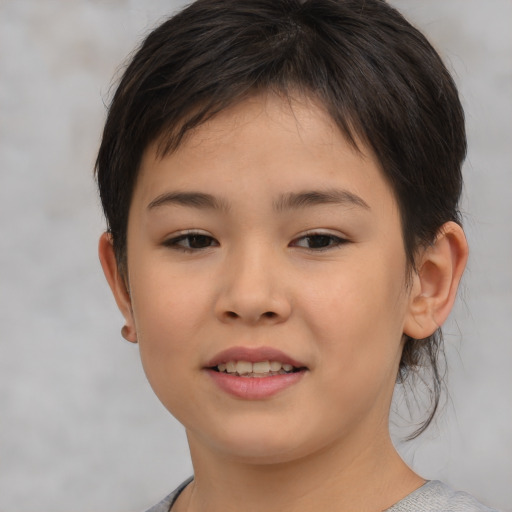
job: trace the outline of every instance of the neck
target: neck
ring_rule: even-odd
[[[239,511],[254,512],[264,510],[268,512],[335,512],[353,511],[372,512],[386,509],[423,484],[424,480],[417,475],[402,461],[392,444],[387,430],[380,435],[374,437],[372,443],[363,445],[352,441],[341,446],[325,446],[320,452],[287,462],[265,463],[250,461],[240,461],[228,456],[206,451],[189,432],[189,440],[195,475],[194,482],[185,489],[172,510],[178,512],[221,512]]]

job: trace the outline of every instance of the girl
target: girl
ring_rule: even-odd
[[[439,328],[450,313],[469,252],[458,214],[466,141],[462,108],[452,79],[429,42],[395,10],[380,0],[198,0],[149,34],[126,69],[110,108],[97,161],[97,178],[109,230],[100,239],[99,251],[103,269],[125,321],[123,337],[139,344],[144,370],[158,398],[186,428],[195,475],[150,511],[332,511],[489,510],[467,494],[454,492],[438,481],[426,482],[403,462],[390,441],[388,422],[393,387],[417,372],[430,369],[434,399],[425,429],[437,408],[439,381],[436,357],[441,341]]]

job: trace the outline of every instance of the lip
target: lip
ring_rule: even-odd
[[[292,358],[281,351],[271,347],[259,347],[255,348],[243,347],[233,347],[220,352],[207,362],[204,369],[216,385],[223,391],[235,397],[247,400],[263,400],[271,397],[299,382],[303,377],[307,370],[304,364]],[[263,361],[278,361],[285,364],[289,364],[302,370],[293,373],[261,377],[244,377],[217,371],[212,369],[218,365],[230,361],[247,361],[253,363]]]
[[[264,377],[251,377],[237,376],[217,371],[207,368],[206,372],[217,386],[223,391],[235,397],[247,400],[262,400],[267,399],[296,384],[303,378],[307,370],[305,368],[297,372],[287,374]]]
[[[241,347],[232,347],[217,354],[210,360],[205,365],[206,368],[211,368],[217,366],[222,363],[226,363],[230,361],[247,361],[253,363],[263,361],[278,361],[285,364],[290,364],[297,368],[304,368],[306,365],[290,357],[283,352],[272,347],[262,347],[252,348],[239,346]]]

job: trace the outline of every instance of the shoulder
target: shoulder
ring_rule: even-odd
[[[183,490],[193,479],[193,477],[191,477],[185,481],[179,486],[170,494],[161,501],[146,511],[147,512],[170,512],[172,506],[176,500],[179,495]]]
[[[427,483],[391,507],[385,512],[498,512],[495,510],[487,507],[478,502],[475,498],[466,492],[456,491],[439,481],[428,481]]]
[[[484,506],[469,494],[461,491],[456,491],[439,481],[428,481],[427,483],[385,511],[386,512],[498,512],[497,510]],[[164,499],[145,512],[170,512],[172,506],[181,492],[193,480],[193,476],[183,483]]]

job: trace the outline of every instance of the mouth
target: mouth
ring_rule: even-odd
[[[292,358],[283,352],[271,347],[242,347],[238,346],[227,349],[219,353],[206,363],[204,369],[219,389],[239,399],[248,400],[266,400],[287,390],[292,389],[301,382],[310,369],[306,365]]]
[[[245,360],[230,360],[209,368],[214,371],[240,377],[253,378],[262,378],[295,373],[305,370],[306,368],[302,366],[295,366],[287,362],[283,362],[276,360],[268,360],[252,362]]]

